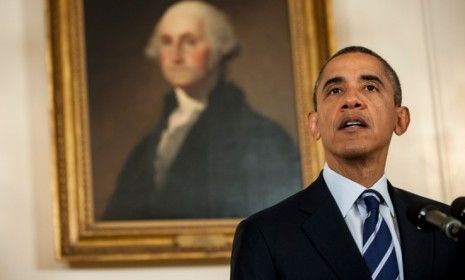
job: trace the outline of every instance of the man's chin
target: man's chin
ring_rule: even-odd
[[[189,81],[184,79],[180,79],[174,80],[174,79],[170,81],[170,83],[173,87],[177,88],[181,88],[183,89],[188,88],[193,84]]]
[[[177,87],[182,88],[188,87],[196,82],[197,79],[188,75],[171,75],[173,76],[169,76],[165,77],[166,79],[173,87]]]
[[[367,148],[366,147],[362,147],[358,146],[360,147],[348,147],[342,151],[339,152],[339,157],[343,159],[352,161],[353,160],[359,160],[365,158],[369,156],[369,152]]]

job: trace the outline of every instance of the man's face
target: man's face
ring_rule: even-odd
[[[367,156],[378,156],[386,157],[391,137],[393,132],[399,135],[406,131],[409,121],[409,113],[407,107],[396,107],[394,103],[394,90],[380,61],[371,55],[360,53],[349,53],[338,56],[329,62],[323,72],[316,93],[318,107],[316,112],[309,114],[310,130],[315,139],[322,139],[327,161],[342,159],[350,159],[363,158]]]
[[[179,87],[187,91],[194,90],[202,87],[202,86],[211,74],[212,70],[209,64],[209,56],[211,51],[211,47],[205,36],[203,21],[197,16],[185,14],[168,14],[162,21],[159,27],[160,43],[160,65],[164,76],[167,81],[175,87]]]

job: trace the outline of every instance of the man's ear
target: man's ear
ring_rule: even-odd
[[[410,121],[410,115],[409,110],[406,106],[401,106],[396,108],[397,117],[396,124],[394,130],[395,134],[399,136],[403,134],[407,129],[409,125]]]
[[[312,111],[314,112],[310,112],[307,117],[308,121],[308,122],[309,131],[314,140],[319,140],[321,135],[318,127],[318,121],[319,115],[318,117],[318,112]]]

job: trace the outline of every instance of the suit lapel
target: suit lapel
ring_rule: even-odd
[[[388,186],[392,201],[394,205],[400,235],[402,252],[404,275],[404,279],[430,279],[433,265],[434,243],[434,238],[432,232],[422,232],[415,227],[412,223],[408,221],[406,216],[407,206],[405,202],[402,198],[402,194],[400,190],[396,189],[388,182]]]
[[[340,279],[371,279],[369,272],[348,228],[340,212],[336,202],[330,193],[321,174],[318,179],[305,191],[299,208],[311,215],[308,218],[302,225],[303,230],[310,240],[312,244]]]

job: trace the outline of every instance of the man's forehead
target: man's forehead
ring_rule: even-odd
[[[203,24],[204,20],[200,16],[193,13],[183,12],[178,12],[172,13],[167,14],[162,18],[160,23],[159,28],[160,33],[167,33],[171,34],[171,33],[175,34],[188,32],[191,33],[204,33],[204,28]]]
[[[346,53],[338,56],[329,61],[325,67],[322,73],[320,81],[322,82],[326,80],[331,79],[335,77],[340,77],[344,80],[351,79],[361,79],[362,76],[367,75],[375,75],[382,79],[387,79],[382,62],[375,57],[371,55],[362,53]]]

